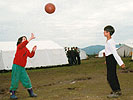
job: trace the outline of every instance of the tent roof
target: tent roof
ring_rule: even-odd
[[[128,44],[130,43],[126,44],[125,45],[132,48],[133,48],[133,43]]]
[[[31,50],[34,45],[37,45],[37,49],[63,49],[63,47],[62,47],[56,43],[50,40],[46,40],[48,41],[29,41],[31,42],[27,45],[27,49],[28,48]],[[0,42],[0,50],[7,51],[11,51],[16,50],[16,42],[14,41],[10,41],[6,42]]]
[[[56,43],[50,40],[46,40],[48,41],[32,41],[26,46],[30,49],[33,49],[31,48],[35,45],[37,45],[37,49],[65,49]]]
[[[131,44],[124,44],[118,48],[118,50],[124,47],[127,47],[133,49],[133,45]]]
[[[9,42],[0,42],[0,50],[5,51],[9,51],[16,50],[16,42],[12,41],[7,41]]]

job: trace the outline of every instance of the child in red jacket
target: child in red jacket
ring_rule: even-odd
[[[25,66],[27,61],[27,57],[28,57],[32,58],[34,55],[37,48],[37,46],[34,46],[31,52],[26,48],[26,46],[32,39],[36,39],[35,38],[33,33],[31,33],[31,36],[29,40],[27,40],[26,36],[23,36],[18,39],[17,45],[17,49],[13,63],[12,70],[11,86],[10,87],[10,98],[13,99],[17,99],[16,95],[15,97],[15,92],[18,87],[19,80],[25,88],[27,88],[28,91],[30,96],[32,97],[36,97],[37,95],[33,93],[31,82],[29,77],[25,69]]]

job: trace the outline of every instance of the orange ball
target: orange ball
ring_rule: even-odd
[[[45,11],[49,14],[51,14],[55,12],[55,5],[51,3],[49,3],[45,5]]]

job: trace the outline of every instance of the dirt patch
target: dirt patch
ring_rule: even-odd
[[[122,71],[120,72],[122,73],[128,73],[128,70],[124,70]]]
[[[43,85],[44,87],[51,86],[55,85],[55,83],[49,83],[51,84],[47,84]]]
[[[4,88],[0,89],[0,94],[6,94],[8,92],[8,88],[2,89]]]
[[[83,81],[93,79],[90,77],[82,77],[84,78],[79,78],[72,80],[75,81]]]
[[[121,71],[121,73],[129,73],[127,72],[133,73],[133,69],[129,69]]]
[[[46,84],[36,87],[37,88],[46,87],[55,85],[64,84],[73,84],[80,81],[84,81],[92,79],[91,77],[84,77],[80,78],[77,78],[72,80],[60,81],[52,83]],[[75,89],[69,88],[67,89],[69,90],[73,90]]]
[[[66,88],[69,90],[75,90],[77,88],[75,87],[71,88]]]
[[[133,73],[133,69],[130,69],[129,72]]]

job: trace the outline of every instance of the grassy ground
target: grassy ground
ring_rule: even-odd
[[[18,96],[19,100],[108,100],[107,96],[110,92],[111,90],[107,82],[106,77],[106,67],[104,64],[104,58],[90,58],[90,59],[82,61],[82,65],[71,66],[67,66],[54,68],[42,69],[27,70],[27,71],[29,75],[33,86],[34,92],[38,94],[38,98],[31,98],[29,97],[27,92],[24,88],[20,82],[19,87],[16,94]],[[130,72],[126,73],[122,73],[120,69],[118,67],[118,75],[123,95],[120,98],[116,99],[110,99],[113,100],[133,100],[133,73]],[[7,73],[0,73],[0,100],[9,100],[9,91],[11,75],[11,71]],[[133,69],[133,62],[130,61],[130,58],[123,58],[124,61],[126,65],[132,69]]]

